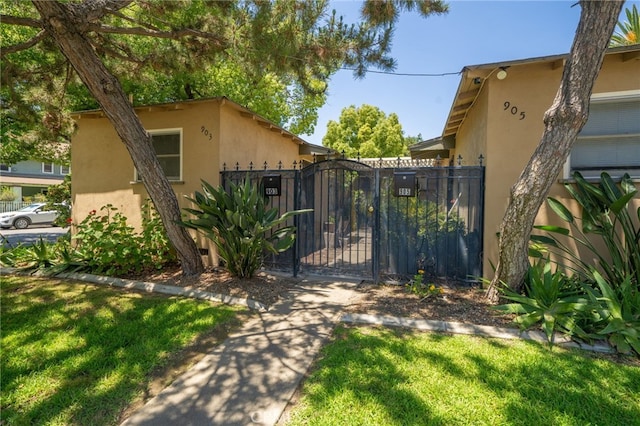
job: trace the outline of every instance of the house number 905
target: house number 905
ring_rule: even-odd
[[[512,106],[509,101],[505,101],[504,104],[504,110],[507,111],[507,110],[513,115],[518,115],[518,109],[516,106]],[[519,120],[523,120],[525,117],[525,113],[526,112],[522,111],[519,114]]]
[[[201,132],[210,140],[212,140],[212,135],[210,131],[204,126],[201,126]]]

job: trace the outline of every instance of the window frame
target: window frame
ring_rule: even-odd
[[[171,182],[181,182],[183,179],[183,128],[165,128],[159,129],[148,130],[148,132],[152,137],[156,135],[179,135],[179,148],[178,152],[179,160],[179,177],[166,177]],[[134,166],[134,182],[139,183],[142,181],[138,173],[136,168]],[[158,157],[163,157],[162,156],[155,155]],[[154,152],[155,154],[155,147]]]
[[[43,174],[54,174],[55,172],[55,165],[53,162],[49,163],[45,162],[40,163],[42,164],[41,169]],[[48,165],[49,165],[51,170],[49,171],[45,170],[45,166]]]
[[[70,170],[70,166],[68,166],[60,165],[60,174],[62,175],[66,175],[70,174],[71,168]],[[65,167],[66,168],[66,172],[65,173],[65,169],[64,171]]]
[[[0,164],[0,172],[5,172],[10,173],[11,171],[11,166],[4,164]]]
[[[640,89],[631,90],[612,92],[605,92],[593,94],[590,99],[590,105],[594,103],[608,103],[618,101],[640,101]],[[563,171],[563,177],[562,181],[573,181],[571,163],[571,152],[570,152],[564,164]],[[627,134],[607,135],[612,138],[635,137],[639,137],[640,134]],[[584,177],[588,181],[599,181],[600,177]],[[606,135],[599,135],[597,136],[584,136],[583,139],[602,137]],[[581,137],[580,137],[579,133],[572,149],[573,150]],[[640,180],[640,176],[632,176],[633,180]]]

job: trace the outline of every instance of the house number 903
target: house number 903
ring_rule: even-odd
[[[505,100],[504,105],[504,109],[505,111],[509,111],[513,116],[518,115],[518,109],[516,106],[512,106],[510,102]],[[519,116],[519,120],[521,120],[525,119],[525,113],[524,111],[520,111]]]
[[[210,131],[204,126],[201,126],[201,132],[210,140],[212,140],[212,135]]]

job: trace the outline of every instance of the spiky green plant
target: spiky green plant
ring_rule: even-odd
[[[231,183],[229,193],[221,187],[217,188],[202,180],[203,193],[195,191],[194,198],[189,198],[198,208],[186,208],[185,211],[196,217],[180,222],[183,226],[203,232],[205,236],[213,241],[218,250],[218,254],[231,274],[241,278],[250,278],[262,265],[265,252],[277,254],[286,250],[292,246],[295,238],[295,228],[291,226],[283,226],[292,215],[313,211],[307,210],[290,211],[278,216],[278,209],[267,207],[258,187],[251,185],[249,179],[245,179],[244,185]]]
[[[625,173],[618,186],[607,173],[602,173],[600,183],[594,184],[587,182],[577,171],[573,176],[576,184],[565,184],[566,189],[579,204],[582,218],[577,218],[560,202],[552,197],[548,199],[549,206],[562,219],[569,224],[569,228],[554,226],[536,226],[537,229],[549,232],[549,237],[536,240],[545,243],[558,254],[560,258],[566,261],[566,267],[572,269],[584,280],[592,283],[596,282],[593,272],[595,266],[602,271],[604,277],[610,285],[616,288],[629,276],[634,287],[640,285],[640,230],[633,216],[635,214],[640,221],[640,206],[635,213],[631,213],[630,202],[638,192],[629,175]],[[565,237],[590,253],[590,256],[580,255],[559,236]],[[605,250],[601,248],[600,242],[604,244]]]
[[[612,346],[620,353],[628,353],[633,350],[640,356],[640,289],[633,285],[631,277],[627,277],[619,286],[617,290],[609,285],[599,272],[593,271],[597,284],[597,288],[585,287],[591,298],[595,310],[594,327],[597,335],[605,337]]]
[[[636,5],[633,5],[631,9],[625,7],[625,13],[627,18],[627,22],[618,22],[617,26],[618,30],[613,34],[610,43],[610,47],[614,47],[632,45],[640,43],[640,17]]]
[[[503,297],[513,302],[493,307],[499,311],[511,314],[516,314],[514,321],[523,329],[529,329],[535,325],[540,324],[547,337],[549,344],[553,344],[555,331],[560,331],[566,334],[584,337],[588,334],[578,325],[580,313],[587,311],[590,307],[589,301],[573,280],[560,269],[552,270],[552,263],[542,259],[530,266],[525,281],[525,294],[518,294],[505,285],[502,287]]]

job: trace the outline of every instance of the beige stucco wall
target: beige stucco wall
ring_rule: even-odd
[[[240,170],[249,168],[249,163],[253,161],[254,169],[263,169],[265,160],[269,169],[277,169],[279,161],[282,161],[282,168],[290,169],[294,161],[300,162],[299,145],[290,138],[282,134],[279,128],[271,126],[259,117],[246,117],[231,104],[225,103],[221,110],[220,132],[222,136],[220,147],[221,156],[219,165],[221,170],[224,162],[230,170],[239,162]]]
[[[134,166],[126,149],[107,118],[86,118],[81,116],[77,121],[78,129],[72,140],[72,188],[74,221],[81,221],[88,212],[107,204],[112,204],[124,214],[132,225],[137,227],[141,221],[140,206],[148,196],[143,184],[134,181]],[[182,133],[182,181],[171,183],[176,193],[181,207],[187,206],[188,202],[185,198],[200,188],[200,179],[218,181],[219,150],[219,116],[217,103],[213,102],[195,105],[190,105],[178,110],[137,110],[138,115],[146,129],[150,131],[172,129],[179,129]],[[210,138],[201,131],[203,126],[212,134]]]
[[[497,235],[508,201],[510,187],[516,180],[530,158],[541,138],[544,129],[543,116],[552,104],[562,76],[562,66],[548,62],[517,65],[508,68],[508,77],[499,81],[494,74],[489,76],[482,91],[456,135],[456,148],[453,152],[456,157],[459,153],[465,158],[474,158],[481,152],[485,157],[486,168],[484,246],[484,276],[491,276],[493,271],[491,265],[496,263],[498,258]],[[608,55],[592,93],[600,93],[640,89],[640,61],[636,59],[622,61],[622,55]],[[574,206],[568,199],[568,195],[561,182],[562,176],[558,176],[558,181],[550,190],[550,195]],[[536,220],[536,224],[560,224],[544,204]],[[634,210],[640,203],[640,199],[635,199]],[[521,120],[521,111],[526,114]],[[505,110],[505,102],[509,103]]]
[[[147,130],[181,129],[182,135],[182,180],[171,183],[182,209],[190,204],[186,197],[201,189],[201,178],[215,186],[219,185],[222,165],[239,163],[246,168],[250,161],[262,165],[265,160],[272,167],[276,167],[279,160],[286,166],[298,159],[298,144],[291,138],[265,127],[247,115],[245,111],[227,100],[214,100],[177,104],[177,108],[165,107],[136,108],[138,115]],[[103,205],[112,204],[125,215],[132,226],[138,227],[141,222],[141,206],[148,197],[143,184],[134,181],[134,166],[127,151],[107,118],[96,118],[97,114],[86,113],[76,115],[78,129],[72,140],[72,179],[73,221],[77,223],[83,220],[91,210],[99,210]],[[200,247],[213,248],[198,234],[196,241]],[[215,262],[215,255],[209,258]]]

